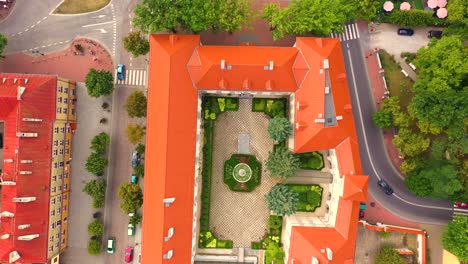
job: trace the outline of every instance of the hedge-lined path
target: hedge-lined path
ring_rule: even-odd
[[[252,112],[252,99],[239,99],[239,111],[228,111],[218,116],[215,122],[214,132],[213,165],[210,211],[210,228],[219,239],[228,239],[233,241],[234,247],[250,247],[251,242],[261,240],[268,228],[267,223],[269,213],[264,197],[279,180],[270,178],[265,166],[265,162],[268,156],[268,152],[272,150],[274,142],[269,136],[267,130],[269,119],[264,113]],[[224,167],[224,161],[229,159],[232,154],[237,152],[238,135],[242,132],[250,133],[250,151],[262,164],[262,176],[261,183],[253,192],[247,193],[230,191],[223,181]]]

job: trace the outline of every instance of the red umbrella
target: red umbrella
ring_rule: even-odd
[[[400,9],[401,10],[409,10],[411,9],[411,5],[407,2],[403,2],[402,4],[401,2]]]
[[[437,5],[440,7],[445,7],[447,4],[447,0],[438,0],[437,2],[439,3]]]
[[[438,1],[436,0],[428,0],[427,2],[427,6],[430,8],[436,8],[438,3]]]
[[[439,18],[443,18],[447,17],[447,15],[448,13],[446,8],[439,8],[437,11],[437,15]]]
[[[394,6],[393,2],[389,1],[386,1],[383,6],[383,9],[388,12],[392,11],[394,7]]]

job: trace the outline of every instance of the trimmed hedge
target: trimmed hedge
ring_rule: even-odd
[[[299,203],[297,207],[297,211],[308,212],[314,212],[316,208],[320,207],[321,203],[323,188],[318,185],[314,184],[285,184],[289,189],[299,194]]]
[[[218,115],[226,111],[237,111],[239,107],[239,98],[235,97],[221,97],[209,96],[205,96],[202,100],[203,118],[206,120],[215,120]]]
[[[283,219],[281,216],[271,215],[268,217],[269,231],[261,241],[257,242],[251,242],[251,248],[254,249],[266,249],[268,245],[270,242],[274,242],[281,246],[281,239],[282,227]]]
[[[287,99],[285,98],[253,98],[252,105],[252,112],[263,112],[269,116],[270,118],[279,117],[287,117]]]
[[[233,248],[233,244],[232,240],[220,240],[210,231],[202,231],[201,233],[200,231],[199,242],[199,248],[214,248],[231,249]]]
[[[202,182],[201,205],[200,228],[201,231],[209,231],[209,216],[210,200],[211,186],[212,164],[213,140],[214,120],[205,120],[204,125],[204,141],[203,152],[202,175]]]
[[[381,22],[396,24],[396,25],[413,27],[422,26],[444,26],[450,24],[445,19],[441,19],[433,16],[434,12],[432,11],[427,11],[415,9],[407,10],[398,10],[396,9],[389,14],[385,14],[381,16]]]
[[[300,167],[301,169],[312,170],[320,170],[324,168],[324,163],[323,156],[321,153],[317,152],[310,152],[306,153],[296,154],[300,161]]]
[[[254,155],[240,154],[233,154],[230,159],[224,162],[224,183],[228,186],[231,191],[244,192],[250,192],[254,190],[261,182],[261,176],[262,168],[261,164]],[[237,182],[233,176],[233,168],[240,163],[246,163],[252,170],[252,175],[251,179],[244,183]]]

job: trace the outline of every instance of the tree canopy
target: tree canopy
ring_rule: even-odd
[[[126,129],[126,134],[128,139],[130,143],[135,144],[139,144],[145,135],[145,130],[142,126],[134,124],[129,124],[127,128]]]
[[[282,141],[286,139],[291,135],[293,127],[292,126],[288,119],[283,117],[276,117],[272,119],[271,119],[268,126],[268,132],[271,138],[277,141]]]
[[[99,220],[95,219],[88,225],[88,233],[93,237],[99,237],[103,235],[104,231],[104,226]]]
[[[137,184],[130,183],[126,182],[127,183],[124,183],[120,186],[118,191],[118,195],[121,200],[120,206],[124,213],[128,214],[134,212],[135,212],[142,206],[143,202],[143,194],[141,189],[139,185]]]
[[[4,57],[3,54],[6,47],[8,43],[8,40],[5,35],[1,34],[0,35],[0,57],[2,58]]]
[[[140,31],[132,31],[134,32],[130,32],[128,36],[126,36],[123,40],[123,45],[125,49],[133,55],[133,57],[137,57],[141,55],[146,55],[149,51],[149,41],[145,38],[142,35]]]
[[[140,91],[133,91],[128,97],[125,105],[124,106],[127,112],[130,117],[145,117],[147,113],[147,99],[144,93]]]
[[[88,94],[92,97],[98,97],[111,94],[113,90],[113,77],[111,72],[104,70],[97,70],[92,68],[86,76],[85,84],[87,88]]]
[[[420,154],[424,152],[428,148],[430,144],[430,140],[423,134],[415,132],[408,128],[400,128],[397,136],[393,140],[393,144],[399,149],[402,156],[407,157],[412,157]]]
[[[104,132],[101,132],[101,133],[97,135],[92,139],[90,148],[95,152],[99,154],[104,154],[110,144],[110,138],[108,134]]]
[[[296,172],[299,168],[300,163],[298,158],[290,151],[284,147],[275,147],[271,153],[270,151],[268,158],[266,162],[266,166],[270,173],[270,177],[278,177],[286,179],[290,177],[295,175]]]
[[[134,12],[135,16],[133,20],[133,24],[138,27],[145,33],[153,33],[167,31],[175,33],[179,30],[195,33],[201,32],[211,28],[231,32],[237,31],[248,25],[253,17],[252,0],[209,0],[211,1],[199,0],[142,0],[136,7]]]
[[[93,199],[93,208],[101,208],[104,206],[105,202],[106,184],[106,180],[104,179],[101,179],[97,180],[92,180],[86,183],[82,191],[86,193],[92,197]]]
[[[136,212],[130,217],[129,222],[129,224],[133,224],[135,226],[141,223],[142,219],[142,215]]]
[[[270,26],[273,36],[275,40],[285,35],[298,35],[313,34],[319,36],[327,36],[334,32],[342,32],[344,23],[352,18],[356,9],[355,5],[352,1],[340,0],[292,0],[287,7],[281,8],[276,4],[266,4],[263,9],[261,17],[267,20]]]
[[[299,194],[291,190],[285,185],[275,185],[265,197],[267,203],[268,209],[272,211],[276,214],[281,216],[294,214],[296,212],[299,201]]]
[[[449,222],[445,228],[444,232],[442,236],[442,243],[444,248],[452,253],[458,257],[460,261],[464,262],[468,261],[468,216],[455,215],[453,221]]]
[[[85,164],[86,170],[93,174],[97,176],[101,176],[104,174],[104,170],[105,168],[108,164],[108,160],[102,157],[100,153],[93,152],[87,159]]]
[[[397,264],[405,264],[407,263],[398,253],[394,248],[388,245],[384,245],[380,250],[376,258],[374,263],[377,264],[390,264],[388,263]]]
[[[447,198],[450,196],[463,189],[463,187],[457,176],[457,171],[455,166],[446,161],[441,162],[433,162],[431,165],[424,168],[416,176],[421,179],[425,178],[427,183],[429,180],[432,190],[431,196],[435,198]]]
[[[374,113],[372,119],[373,117],[374,124],[378,127],[384,129],[391,128],[393,124],[392,114],[390,113],[385,112],[381,111],[378,111]]]
[[[102,247],[101,242],[93,239],[89,241],[87,248],[89,254],[92,255],[99,255],[101,253]]]

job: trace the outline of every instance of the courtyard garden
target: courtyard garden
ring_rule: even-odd
[[[261,183],[261,173],[262,167],[260,162],[253,155],[239,154],[233,154],[230,159],[225,161],[224,166],[224,183],[228,186],[230,190],[234,191],[243,192],[250,192]]]

